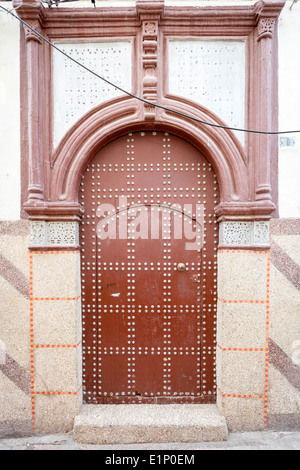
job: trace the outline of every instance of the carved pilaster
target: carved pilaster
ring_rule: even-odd
[[[26,46],[26,55],[23,59],[24,69],[26,68],[27,76],[27,101],[25,108],[27,111],[27,136],[26,134],[28,170],[28,201],[39,205],[44,199],[43,160],[41,138],[41,121],[40,108],[41,104],[42,62],[42,54],[43,40],[34,31],[42,33],[44,10],[44,6],[40,0],[17,1],[15,0],[12,5],[17,9],[18,15],[31,27],[23,26]]]
[[[257,17],[256,38],[258,43],[257,48],[256,93],[257,113],[256,122],[253,124],[255,128],[267,132],[276,131],[278,126],[277,113],[278,100],[277,91],[276,71],[277,43],[277,20],[285,2],[281,0],[261,0],[257,5]],[[255,200],[267,204],[271,207],[272,203],[272,174],[271,163],[277,153],[277,137],[270,134],[260,134],[255,137],[258,157],[256,163],[256,171]]]
[[[137,9],[142,25],[142,58],[143,74],[142,91],[144,99],[150,102],[156,103],[158,95],[158,71],[157,67],[158,59],[158,36],[159,22],[164,6],[164,1],[158,0],[147,1],[145,0],[137,0]],[[146,120],[155,120],[156,111],[155,107],[148,103],[144,103],[144,112]]]
[[[42,173],[42,164],[40,142],[39,104],[40,93],[39,78],[39,74],[35,72],[40,69],[40,51],[39,51],[41,43],[35,34],[30,30],[26,37],[27,47],[27,63],[28,81],[29,85],[28,90],[28,121],[29,167],[28,200],[43,200],[43,195],[44,191]]]

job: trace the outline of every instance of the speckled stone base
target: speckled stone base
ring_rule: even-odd
[[[228,435],[225,418],[220,414],[216,405],[184,405],[84,405],[75,420],[74,429],[74,437],[77,442],[93,444],[120,444],[145,443],[225,441]]]

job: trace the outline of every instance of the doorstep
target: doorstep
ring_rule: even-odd
[[[193,442],[226,441],[228,434],[226,421],[219,411],[217,405],[192,405],[188,404],[160,405],[144,405],[83,405],[75,419],[74,428],[74,438],[76,442],[90,444],[117,444],[150,443]]]

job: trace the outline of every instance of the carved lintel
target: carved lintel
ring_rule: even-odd
[[[136,6],[138,14],[142,20],[148,16],[149,18],[149,15],[155,16],[161,16],[162,13],[165,5],[164,4],[164,0],[136,0]]]
[[[285,4],[285,0],[260,0],[255,4],[254,9],[257,15],[257,39],[258,43],[262,39],[272,39],[274,34],[277,20]]]

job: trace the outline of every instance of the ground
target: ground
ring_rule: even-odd
[[[175,451],[179,451],[183,453],[186,451],[209,450],[300,450],[300,432],[246,432],[244,433],[230,433],[227,442],[207,443],[189,443],[151,444],[121,445],[108,446],[102,445],[100,446],[75,443],[73,438],[72,433],[23,438],[0,439],[0,450],[84,450],[119,451],[127,451],[127,456],[132,452],[143,450],[152,450],[158,452]]]

